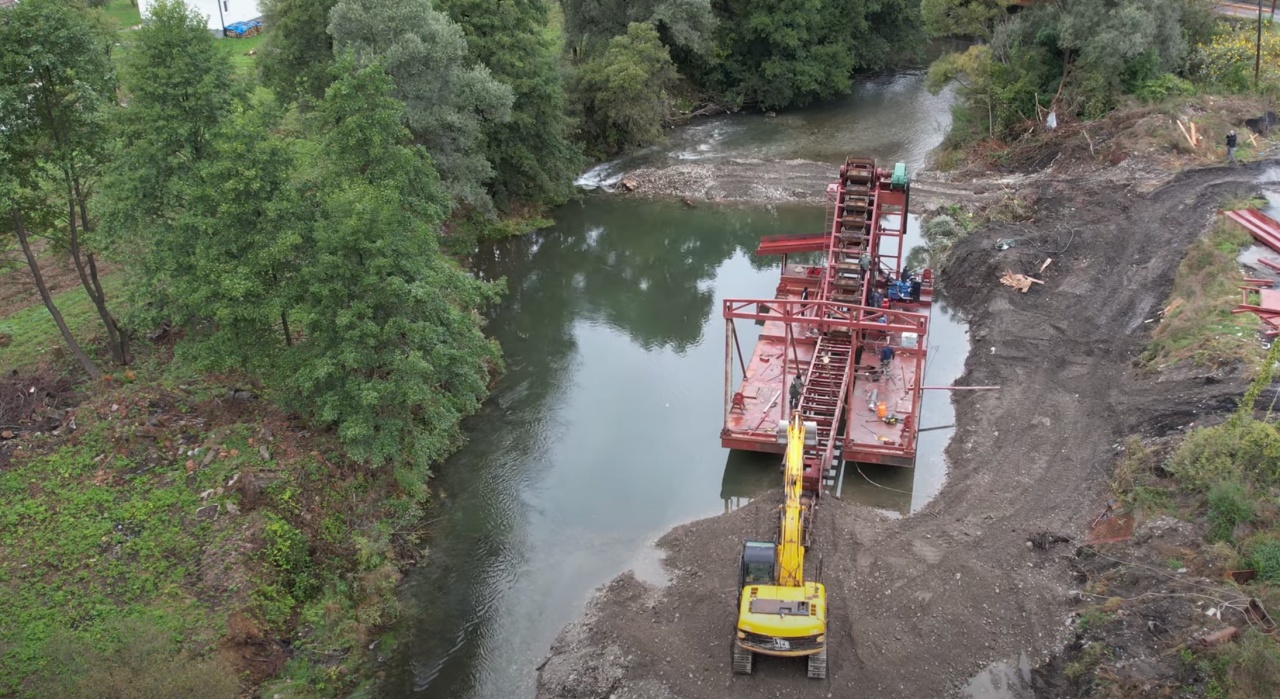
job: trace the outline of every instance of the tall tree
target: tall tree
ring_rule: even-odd
[[[989,40],[999,23],[1008,17],[1008,9],[1015,4],[1012,0],[922,0],[921,7],[926,33],[934,37],[970,37]]]
[[[319,101],[331,79],[330,68],[334,58],[332,37],[329,33],[329,15],[337,0],[263,0],[262,9],[266,23],[271,27],[258,58],[258,63],[263,82],[285,102],[303,97]]]
[[[484,186],[494,174],[484,152],[484,131],[486,124],[509,120],[513,98],[512,89],[495,79],[488,69],[469,60],[465,35],[459,26],[432,6],[431,0],[340,0],[331,11],[329,29],[338,51],[351,51],[362,66],[380,62],[395,83],[395,96],[405,104],[408,125],[416,140],[428,150],[454,203],[488,211],[493,204]]]
[[[295,166],[291,149],[269,132],[273,125],[260,110],[245,110],[227,117],[213,134],[206,154],[182,183],[183,199],[176,215],[156,230],[146,247],[148,293],[170,322],[188,332],[182,350],[208,368],[236,368],[262,373],[273,367],[279,353],[293,342],[288,320],[288,289],[301,253],[302,235],[312,215],[303,208],[290,176]]]
[[[114,96],[115,82],[105,30],[89,17],[85,8],[56,0],[27,0],[7,11],[0,25],[0,86],[16,101],[14,121],[5,121],[5,128],[15,128],[15,139],[31,146],[28,156],[42,165],[32,172],[39,179],[32,186],[45,188],[48,202],[56,202],[65,214],[65,232],[58,237],[68,250],[83,286],[104,324],[112,357],[122,365],[130,360],[128,335],[110,312],[98,274],[92,234],[96,221],[90,216],[88,204],[103,157],[105,111]]]
[[[710,53],[715,20],[711,0],[561,0],[565,18],[565,32],[570,50],[581,56],[591,56],[604,51],[612,38],[626,33],[628,25],[635,22],[647,22],[654,25],[678,64],[685,68],[684,58],[692,59]]]
[[[668,89],[677,75],[667,49],[661,42],[655,29],[647,23],[632,23],[626,34],[612,39],[606,52],[581,67],[575,74],[573,90],[575,107],[580,111],[581,137],[595,155],[613,155],[629,149],[647,146],[662,137],[662,123],[669,109]]]
[[[189,211],[193,193],[201,191],[196,180],[206,161],[215,155],[218,131],[235,106],[236,98],[229,58],[217,48],[202,16],[177,0],[160,0],[150,8],[149,21],[132,34],[131,49],[122,64],[122,85],[128,104],[116,112],[115,126],[120,146],[102,198],[103,230],[116,257],[130,260],[137,274],[130,276],[136,322],[153,323],[183,318],[186,290],[171,282],[172,277],[189,271],[184,255],[195,253],[184,236],[197,213]]]
[[[746,103],[756,103],[765,108],[797,106],[847,93],[854,70],[883,68],[900,60],[902,54],[914,48],[920,35],[919,3],[903,0],[718,0],[715,4],[719,21],[717,32],[719,85]]]
[[[404,106],[391,97],[393,82],[378,64],[358,69],[344,56],[337,65],[344,72],[330,87],[317,115],[316,129],[321,135],[304,186],[316,215],[290,296],[305,339],[286,354],[279,380],[294,404],[336,428],[353,456],[379,464],[415,465],[417,472],[400,479],[404,488],[421,489],[423,472],[460,440],[459,420],[477,409],[487,390],[488,369],[499,362],[497,346],[482,335],[478,310],[495,297],[495,288],[471,277],[438,251],[437,229],[449,209],[448,197],[424,150],[411,145],[411,136],[402,124]]]
[[[441,5],[465,31],[470,54],[475,61],[488,67],[495,77],[514,90],[511,121],[487,124],[485,135],[487,156],[496,173],[489,188],[498,207],[506,209],[518,204],[553,205],[566,201],[572,191],[572,180],[581,168],[581,155],[569,139],[571,123],[566,113],[565,92],[554,47],[545,31],[548,19],[547,7],[543,0],[444,0]]]
[[[19,129],[0,129],[0,231],[16,236],[33,277],[35,285],[43,303],[52,317],[72,355],[91,378],[96,379],[102,376],[101,370],[85,352],[71,332],[55,303],[44,279],[30,242],[30,236],[27,230],[27,212],[39,212],[43,209],[40,196],[32,191],[30,185],[34,158],[25,146]],[[0,85],[0,124],[18,124],[23,118],[10,110],[19,104],[12,96],[12,90]],[[0,11],[0,26],[4,23],[4,11]]]

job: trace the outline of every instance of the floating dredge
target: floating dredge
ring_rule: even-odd
[[[725,448],[780,453],[787,447],[777,439],[778,426],[787,424],[794,409],[816,426],[816,440],[810,437],[804,451],[803,485],[806,493],[817,494],[842,460],[908,467],[914,466],[927,345],[926,339],[933,289],[931,269],[904,272],[902,268],[910,188],[905,164],[897,163],[892,170],[878,168],[874,160],[850,156],[827,191],[829,230],[823,233],[763,237],[756,253],[782,255],[781,277],[774,299],[729,299],[722,302],[726,330],[725,410],[721,441]],[[745,359],[737,320],[750,320],[762,326],[749,362]],[[825,252],[825,260],[815,264],[790,264],[788,255]],[[793,409],[792,387],[799,394]]]

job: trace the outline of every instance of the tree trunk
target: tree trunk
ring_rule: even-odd
[[[11,213],[19,241],[32,273],[38,291],[47,309],[55,321],[69,349],[92,379],[96,380],[102,378],[102,373],[90,357],[86,354],[72,335],[63,318],[56,306],[40,272],[38,264],[28,241],[21,214],[18,210],[14,209]]]
[[[128,335],[110,312],[105,301],[105,294],[98,277],[95,258],[91,252],[83,253],[88,265],[82,259],[75,221],[76,207],[78,206],[81,230],[87,235],[91,231],[87,210],[86,200],[78,176],[73,172],[68,174],[74,199],[70,203],[69,219],[70,243],[73,260],[85,289],[95,306],[107,330],[113,359],[117,364],[128,365],[131,361]]]
[[[287,310],[281,310],[281,318],[284,335],[287,347],[292,347],[293,343],[290,329],[287,317]]]

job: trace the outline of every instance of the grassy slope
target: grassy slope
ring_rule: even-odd
[[[1265,353],[1258,339],[1259,319],[1251,314],[1232,314],[1231,310],[1240,302],[1239,286],[1244,280],[1235,258],[1241,249],[1251,243],[1251,237],[1237,225],[1221,218],[1208,233],[1190,247],[1176,274],[1173,288],[1165,308],[1172,308],[1152,334],[1152,341],[1143,358],[1148,367],[1161,369],[1185,362],[1201,367],[1222,367],[1241,364],[1249,373],[1257,369]]]
[[[225,379],[200,375],[153,356],[112,382],[83,388],[91,396],[77,407],[66,395],[35,415],[42,425],[0,445],[0,594],[7,602],[0,628],[0,696],[87,696],[110,682],[169,682],[159,696],[195,696],[172,684],[186,672],[199,686],[254,686],[274,676],[270,697],[328,697],[349,689],[371,637],[397,613],[393,594],[399,576],[391,533],[419,515],[396,501],[389,473],[369,472],[342,460],[340,449],[327,435],[310,433],[264,402],[228,399]],[[146,636],[165,629],[174,643],[150,654],[134,680],[112,670],[130,659],[121,648],[121,622],[140,622]],[[5,379],[5,395],[55,383],[47,370]],[[217,503],[217,519],[196,519],[198,508]],[[82,657],[82,648],[97,649],[87,660]]]

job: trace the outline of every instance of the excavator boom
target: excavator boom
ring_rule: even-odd
[[[775,542],[745,542],[743,550],[740,578],[739,620],[733,651],[734,672],[751,674],[754,653],[779,656],[808,656],[808,677],[823,679],[826,675],[826,610],[825,589],[822,584],[805,580],[806,529],[811,515],[803,489],[804,452],[807,426],[796,412],[786,428],[787,445],[784,472],[785,501],[781,509],[778,536]]]

